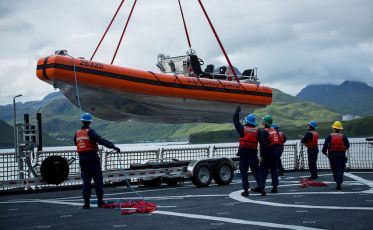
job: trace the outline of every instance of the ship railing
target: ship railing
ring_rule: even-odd
[[[156,161],[161,161],[173,159],[182,160],[192,160],[204,158],[221,157],[237,158],[238,144],[233,144],[228,146],[214,145],[201,147],[161,148],[150,150],[124,151],[116,153],[102,149],[99,152],[103,171],[120,170],[128,169],[131,164],[140,164],[152,159]],[[347,154],[347,170],[373,170],[373,145],[369,142],[363,140],[358,142],[350,142],[350,148]],[[283,153],[281,158],[283,167],[287,171],[291,171],[308,170],[308,164],[307,149],[300,143],[285,144]],[[28,156],[31,163],[23,170],[30,171],[29,165],[40,175],[40,167],[44,159],[50,156],[56,155],[64,157],[70,162],[69,171],[71,175],[80,174],[80,170],[77,151],[69,150],[63,151],[59,150],[57,151],[44,151],[36,152],[33,156]],[[0,153],[0,177],[1,181],[16,180],[20,178],[20,172],[18,168],[18,162],[14,153]],[[320,142],[319,147],[320,152],[318,156],[317,164],[318,170],[330,170],[329,160],[321,151],[323,144]],[[25,179],[33,177],[32,173],[23,174]],[[82,181],[77,181],[68,185],[80,184]],[[44,185],[41,187],[47,187],[51,185]],[[61,186],[67,185],[63,183]],[[0,190],[4,190],[2,187]]]

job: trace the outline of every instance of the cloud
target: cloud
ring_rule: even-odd
[[[373,23],[373,2],[369,0],[318,0],[308,1],[286,0],[281,1],[271,0],[203,0],[205,7],[234,65],[242,69],[258,67],[259,78],[263,84],[278,88],[294,95],[307,84],[340,83],[346,80],[361,80],[373,86],[373,31],[371,27]],[[0,0],[0,60],[6,61],[1,64],[0,80],[9,79],[9,74],[14,77],[15,83],[11,83],[9,87],[0,88],[1,104],[7,102],[12,93],[23,87],[29,94],[29,98],[39,98],[52,91],[52,87],[34,77],[37,58],[52,54],[55,50],[66,49],[74,56],[90,58],[121,0],[100,1],[96,0],[75,1],[71,0],[46,2],[42,0],[26,1],[27,0],[9,1]],[[143,0],[138,2],[114,64],[155,71],[159,71],[155,66],[157,54],[183,55],[188,47],[177,1],[161,0]],[[206,64],[225,65],[225,60],[197,1],[187,1],[182,2],[193,48]],[[127,0],[107,36],[94,59],[105,63],[110,63],[125,22],[129,13],[133,0]],[[31,90],[28,85],[21,85],[23,81],[33,84]],[[11,62],[16,59],[20,65]]]
[[[34,60],[30,59],[22,58],[15,58],[11,59],[0,59],[1,79],[2,83],[0,85],[0,104],[8,104],[12,103],[12,98],[16,95],[21,94],[24,96],[16,100],[21,101],[39,100],[44,97],[47,93],[51,92],[51,87],[45,83],[41,81],[35,77],[36,70],[34,66]]]

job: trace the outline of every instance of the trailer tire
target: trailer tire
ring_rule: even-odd
[[[211,183],[212,177],[212,170],[211,166],[206,163],[199,163],[194,170],[193,176],[192,178],[192,182],[195,186],[200,187],[206,187]]]
[[[221,161],[223,162],[218,163],[214,171],[214,178],[215,182],[219,185],[226,185],[230,184],[233,178],[234,174],[234,170],[232,166],[229,162],[225,161]]]
[[[169,186],[174,186],[180,181],[180,177],[172,178],[163,177],[162,180],[164,183],[165,183]]]
[[[48,156],[42,163],[40,168],[40,172],[43,179],[44,180],[49,184],[53,184],[57,185],[61,183],[67,179],[69,174],[69,167],[68,162],[64,157],[58,156]]]
[[[141,179],[142,184],[143,182],[144,187],[159,187],[161,184],[161,177],[158,177],[148,180]]]

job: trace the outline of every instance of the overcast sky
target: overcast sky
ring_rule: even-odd
[[[327,83],[338,84],[346,80],[363,81],[373,86],[373,0],[367,0],[216,0],[202,0],[234,65],[242,70],[249,67],[258,67],[259,78],[262,84],[277,88],[295,96],[305,85]],[[77,57],[85,57],[89,59],[121,0],[65,0],[61,1],[41,0],[0,0],[0,105],[11,104],[13,95],[24,94],[18,101],[38,100],[54,90],[51,86],[39,80],[35,74],[36,65],[38,58],[52,54],[59,49],[67,49],[70,54]],[[188,48],[179,11],[177,0],[138,0],[132,20],[128,27],[125,37],[114,64],[147,70],[157,71],[156,65],[158,52],[173,55],[183,55]],[[217,66],[226,64],[219,48],[196,0],[182,0],[193,47],[205,63],[213,63]],[[126,0],[118,17],[106,39],[94,60],[106,63],[110,62],[133,0]]]

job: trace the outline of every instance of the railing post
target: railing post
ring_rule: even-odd
[[[299,159],[299,168],[300,170],[304,170],[305,169],[304,156],[304,146],[301,142],[300,144]]]
[[[295,143],[294,145],[293,143],[294,157],[294,163],[293,170],[298,171],[299,169],[299,159],[298,152],[297,143]]]
[[[162,158],[163,160],[164,156],[163,158],[164,150],[163,148],[159,148],[157,154],[157,158],[160,162]]]

